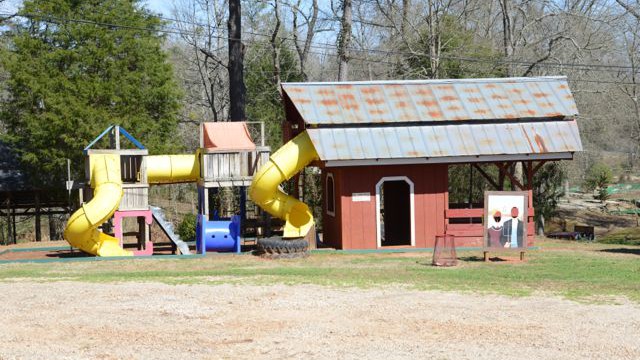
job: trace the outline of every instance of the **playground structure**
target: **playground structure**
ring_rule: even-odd
[[[257,168],[267,161],[270,150],[264,144],[264,128],[261,126],[261,146],[256,146],[252,140],[246,122],[229,123],[205,123],[200,126],[200,146],[194,155],[149,155],[147,149],[124,129],[118,126],[110,126],[83,150],[86,156],[85,174],[89,186],[85,187],[86,200],[70,218],[64,232],[64,238],[73,246],[87,253],[99,256],[147,256],[153,254],[153,243],[150,238],[149,227],[154,219],[179,251],[183,254],[189,254],[189,247],[173,232],[169,223],[164,220],[161,209],[149,205],[149,186],[180,183],[196,183],[198,188],[198,216],[196,232],[196,251],[203,254],[208,251],[229,252],[240,252],[241,222],[246,213],[245,204],[241,201],[239,213],[229,218],[220,218],[210,210],[210,196],[222,187],[239,187],[242,198]],[[124,249],[122,220],[126,218],[136,218],[139,226],[136,235],[138,242],[136,251]],[[95,145],[108,134],[110,149],[93,149]],[[123,149],[120,145],[121,135],[134,145],[135,149]],[[113,223],[113,235],[106,234],[105,225],[111,218]]]
[[[119,136],[119,127],[109,128],[87,147],[87,174],[94,197],[70,218],[65,235],[71,244],[87,252],[102,256],[145,255],[153,253],[147,230],[153,216],[148,204],[149,184],[196,182],[198,187],[197,251],[203,253],[210,251],[238,251],[245,210],[245,189],[250,184],[249,197],[263,210],[285,221],[283,239],[260,239],[257,246],[284,253],[307,249],[301,238],[315,237],[315,222],[308,206],[279,188],[282,183],[296,176],[305,166],[314,165],[321,168],[324,198],[323,243],[338,249],[433,248],[437,236],[455,236],[457,245],[475,247],[483,245],[483,218],[486,210],[469,200],[467,204],[449,204],[449,167],[463,164],[476,171],[496,190],[503,191],[507,179],[512,188],[527,192],[526,246],[533,246],[533,176],[546,162],[572,158],[582,147],[576,119],[577,108],[565,77],[395,81],[324,83],[282,83],[282,90],[286,117],[283,130],[287,142],[270,157],[263,138],[259,148],[251,140],[245,123],[210,123],[201,125],[199,148],[194,155],[169,155],[149,156],[145,148],[124,131],[124,135],[139,149],[92,150],[91,146],[109,131]],[[241,208],[238,214],[223,219],[210,209],[210,197],[221,187],[240,187]],[[131,252],[122,248],[119,218],[138,217],[140,231],[138,250]],[[112,216],[114,220],[114,237],[96,229]],[[499,174],[496,180],[479,165],[496,165]],[[513,176],[518,163],[523,167],[523,180]]]

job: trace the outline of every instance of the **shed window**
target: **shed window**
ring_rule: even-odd
[[[332,216],[335,216],[335,189],[334,178],[332,173],[327,173],[326,182],[326,192],[325,190],[326,198],[326,213]]]

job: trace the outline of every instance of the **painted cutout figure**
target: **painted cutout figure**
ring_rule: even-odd
[[[519,248],[523,247],[523,241],[524,225],[522,221],[518,219],[519,213],[517,206],[511,209],[511,218],[503,223],[501,242],[505,248]]]
[[[497,210],[493,214],[493,218],[495,222],[488,230],[488,234],[489,244],[490,247],[502,247],[505,245],[502,241],[502,232],[503,228],[500,224],[501,220],[501,212]]]

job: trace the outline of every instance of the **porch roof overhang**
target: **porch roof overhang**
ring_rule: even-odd
[[[320,128],[312,128],[306,129],[321,161],[327,166],[355,166],[409,164],[450,163],[554,160],[572,159],[575,152],[583,150],[576,121],[571,119],[567,120],[497,123],[474,123],[442,125],[429,124],[404,126]]]
[[[341,167],[364,166],[395,165],[443,164],[480,163],[512,162],[527,161],[547,161],[572,160],[574,152],[563,152],[561,153],[535,154],[505,155],[484,155],[472,156],[450,157],[418,158],[377,159],[349,160],[333,160],[324,162],[326,167]]]

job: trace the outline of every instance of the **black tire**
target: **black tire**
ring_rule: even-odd
[[[303,239],[292,239],[270,238],[266,238],[257,240],[257,254],[263,256],[283,258],[303,257],[308,255],[308,242]]]

